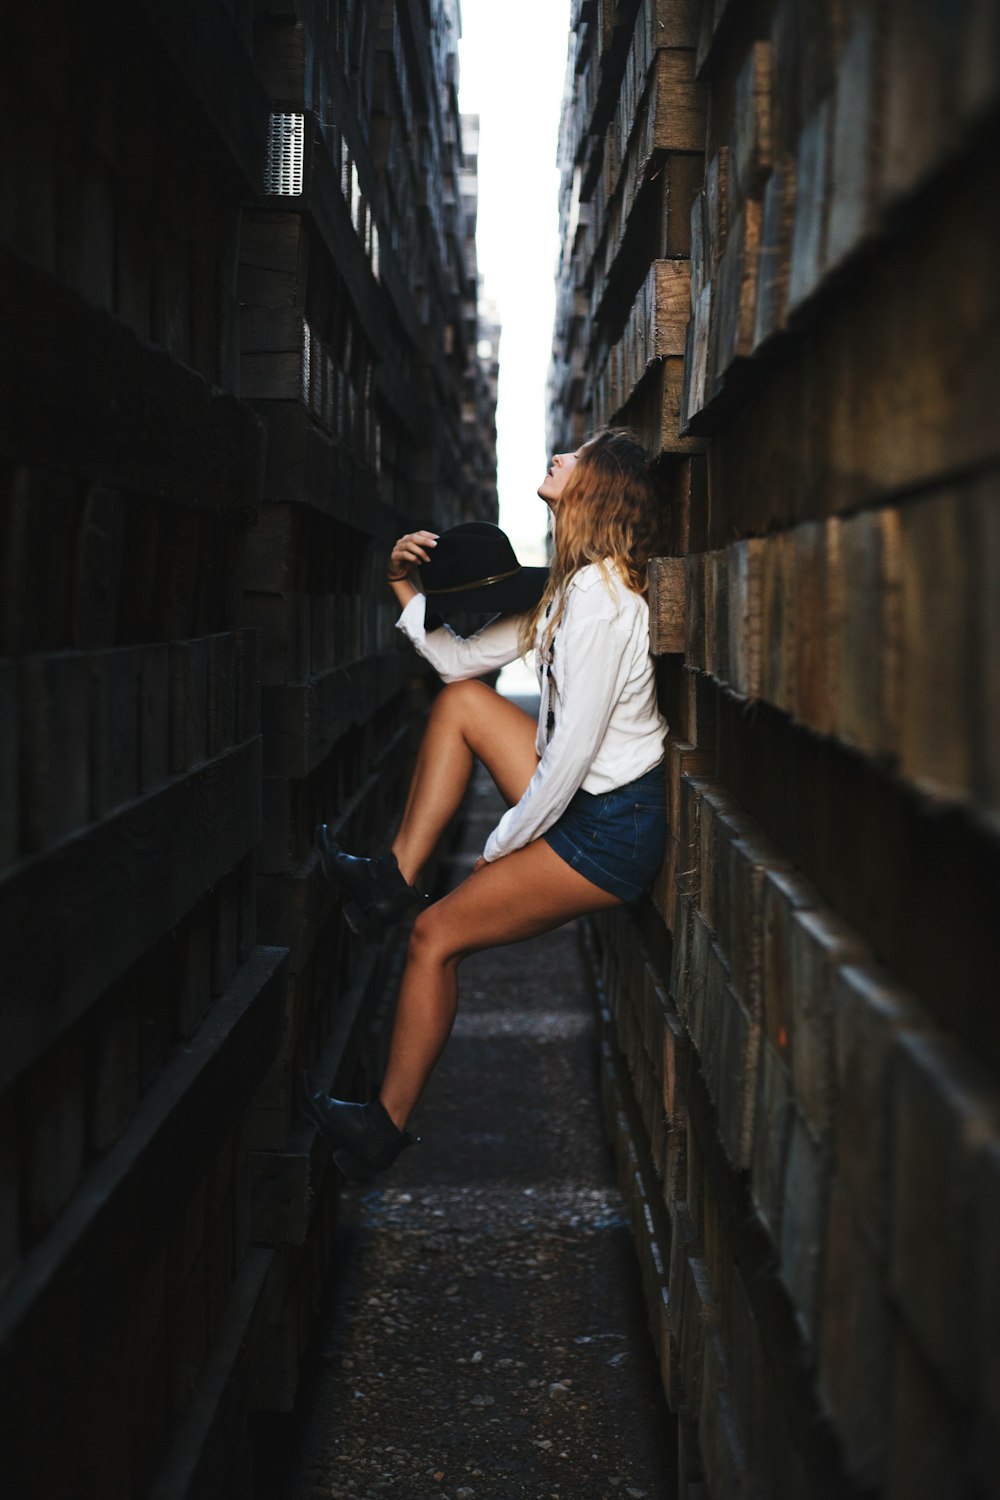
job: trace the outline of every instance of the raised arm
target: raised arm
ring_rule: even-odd
[[[399,538],[393,546],[387,570],[387,580],[400,605],[404,609],[419,591],[410,576],[421,564],[430,561],[430,550],[437,545],[437,534],[423,529]]]
[[[403,607],[397,626],[411,641],[418,653],[430,662],[444,682],[452,682],[485,675],[515,660],[519,654],[517,617],[508,617],[491,623],[469,638],[460,637],[446,625],[428,633],[425,628],[425,598],[411,578],[419,564],[429,562],[429,551],[436,543],[435,534],[424,530],[401,537],[395,544],[390,558],[387,579],[397,599]]]

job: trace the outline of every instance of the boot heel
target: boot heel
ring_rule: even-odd
[[[346,902],[341,908],[344,918],[352,932],[361,937],[367,937],[379,931],[383,925],[378,919],[367,916],[356,902]]]
[[[332,1153],[334,1161],[345,1178],[354,1183],[361,1184],[370,1181],[376,1174],[376,1169],[368,1168],[348,1147],[340,1147]]]

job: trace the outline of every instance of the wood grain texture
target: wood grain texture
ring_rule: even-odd
[[[882,98],[879,85],[884,75],[881,37],[876,13],[868,8],[858,11],[838,65],[832,135],[828,220],[824,257],[827,270],[836,266],[859,249],[876,228],[876,175],[880,153]]]
[[[650,649],[654,655],[685,653],[685,630],[684,558],[660,557],[651,560],[648,569],[650,608]]]
[[[795,176],[796,192],[788,288],[788,313],[793,316],[818,287],[822,276],[824,261],[826,225],[829,196],[831,110],[829,100],[824,100],[803,128],[797,149]]]
[[[870,753],[895,754],[899,743],[900,679],[902,651],[900,607],[901,583],[901,518],[897,508],[888,507],[846,519],[840,527],[838,560],[843,579],[839,634],[834,648],[837,658],[835,673],[837,700],[835,719],[837,733],[844,742]]]
[[[764,187],[762,197],[758,277],[752,346],[754,352],[786,327],[789,262],[791,254],[795,192],[795,161],[790,157],[784,156],[777,159]]]
[[[764,180],[772,166],[772,149],[771,101],[773,91],[772,70],[772,49],[768,40],[752,42],[736,80],[731,129],[732,198],[737,209],[752,198],[759,198]]]

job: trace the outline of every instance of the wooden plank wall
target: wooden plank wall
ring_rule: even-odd
[[[478,327],[475,242],[477,123],[457,115],[455,5],[219,1],[163,7],[132,0],[86,9],[53,0],[12,14],[0,64],[5,154],[0,180],[0,600],[0,1470],[9,1493],[111,1500],[254,1497],[254,1416],[292,1410],[313,1313],[329,1277],[339,1177],[293,1104],[296,1071],[361,1092],[378,1073],[398,945],[354,941],[317,869],[311,827],[324,818],[361,849],[387,839],[427,690],[398,634],[383,577],[388,545],[404,528],[495,516],[496,327]]]
[[[561,138],[563,247],[549,438],[558,449],[604,421],[631,423],[663,457],[664,555],[651,568],[651,621],[668,733],[669,852],[651,901],[588,934],[604,1024],[604,1087],[670,1411],[678,1426],[681,1494],[693,1498],[995,1495],[1000,1444],[997,1267],[1000,1190],[1000,1030],[996,1005],[1000,892],[1000,487],[997,121],[1000,90],[1000,6],[861,1],[577,0]]]

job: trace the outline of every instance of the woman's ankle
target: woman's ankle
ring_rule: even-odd
[[[406,883],[411,886],[415,886],[416,878],[419,873],[419,866],[415,865],[405,845],[398,846],[394,844],[390,851],[396,860],[397,866]]]
[[[405,1129],[410,1111],[397,1100],[393,1099],[391,1095],[381,1091],[379,1101],[395,1127],[401,1132]]]

